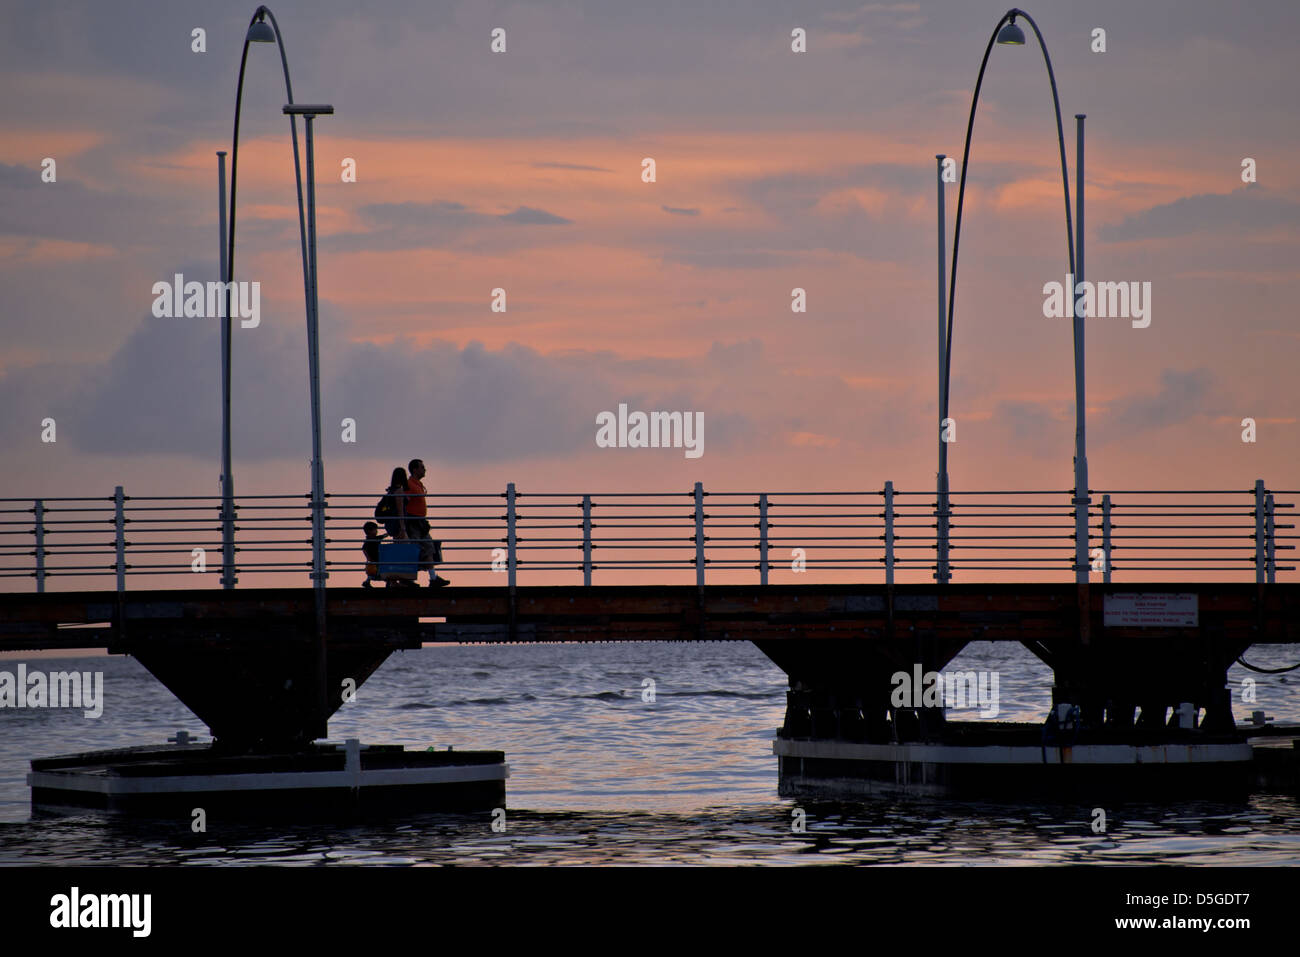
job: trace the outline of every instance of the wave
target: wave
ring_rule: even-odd
[[[751,692],[735,691],[724,689],[703,691],[690,691],[666,692],[656,691],[656,697],[708,697],[737,698],[749,700],[763,700],[782,697],[786,694],[785,689],[779,689],[763,692]]]
[[[450,702],[448,706],[477,705],[502,705],[510,703],[510,699],[501,697],[490,697],[486,698],[481,698],[461,699]]]
[[[523,701],[534,701],[538,700],[535,696],[525,693],[516,698],[496,697],[488,697],[464,699],[457,699],[439,704],[424,702],[409,702],[398,706],[400,710],[411,709],[433,709],[441,707],[455,707],[475,705],[506,705]]]
[[[696,691],[656,691],[656,697],[707,697],[736,698],[748,700],[765,700],[785,697],[785,688],[762,692],[749,692],[724,689]],[[639,688],[630,693],[607,691],[598,693],[566,696],[571,700],[602,700],[606,701],[623,700],[639,700],[641,693]]]

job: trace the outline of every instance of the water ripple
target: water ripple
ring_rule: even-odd
[[[918,801],[796,805],[778,797],[776,763],[769,744],[784,715],[786,678],[769,660],[747,643],[434,647],[395,654],[330,721],[331,737],[439,748],[505,750],[510,767],[506,832],[493,832],[491,815],[424,815],[391,822],[331,826],[305,823],[231,824],[209,818],[207,834],[192,834],[188,820],[135,822],[90,813],[31,816],[25,777],[32,756],[160,742],[179,728],[207,737],[201,724],[132,658],[61,660],[59,667],[105,672],[105,710],[97,721],[70,710],[0,711],[0,864],[375,866],[637,864],[877,864],[962,866],[1000,864],[1295,864],[1300,861],[1300,800],[1282,795],[1255,795],[1242,804],[1193,803],[1108,805],[1106,833],[1092,833],[1092,806]],[[971,644],[950,668],[1000,671],[1002,720],[1039,720],[1050,702],[1050,671],[1018,645]],[[1300,704],[1280,676],[1257,675],[1258,700],[1279,720],[1300,721]],[[1267,667],[1294,661],[1300,648],[1256,648],[1250,660]],[[805,831],[795,832],[796,809],[804,813]]]

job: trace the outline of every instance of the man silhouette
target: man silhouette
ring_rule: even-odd
[[[419,459],[412,459],[408,464],[407,498],[405,506],[407,537],[420,545],[421,567],[427,570],[429,575],[429,587],[438,587],[448,585],[450,581],[435,574],[435,563],[440,558],[438,545],[430,537],[431,526],[427,520],[426,488],[421,481],[426,474],[425,464]]]

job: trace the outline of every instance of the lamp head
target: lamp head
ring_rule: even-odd
[[[332,104],[287,104],[282,108],[282,112],[287,115],[303,115],[311,117],[318,115],[331,115],[335,112]]]
[[[1013,14],[1010,20],[999,32],[996,43],[1003,45],[1025,45],[1026,39],[1023,30],[1015,24],[1015,18]]]
[[[247,42],[273,43],[276,41],[275,34],[271,26],[265,20],[265,14],[260,7],[257,16],[254,22],[250,24],[247,34]]]

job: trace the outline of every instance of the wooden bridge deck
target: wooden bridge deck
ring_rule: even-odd
[[[1079,635],[1081,639],[1220,638],[1236,643],[1300,643],[1300,583],[1162,583],[1079,586],[1073,583],[906,585],[817,585],[597,586],[504,587],[454,587],[404,590],[331,588],[325,592],[329,641],[371,637],[410,646],[421,641],[480,642],[533,642],[832,639],[890,639],[909,635],[943,640],[1040,641]],[[87,647],[127,652],[133,638],[283,635],[302,631],[315,619],[311,588],[174,590],[0,594],[0,652]],[[1105,625],[1106,595],[1135,593],[1195,594],[1198,624],[1191,627],[1118,627]]]

